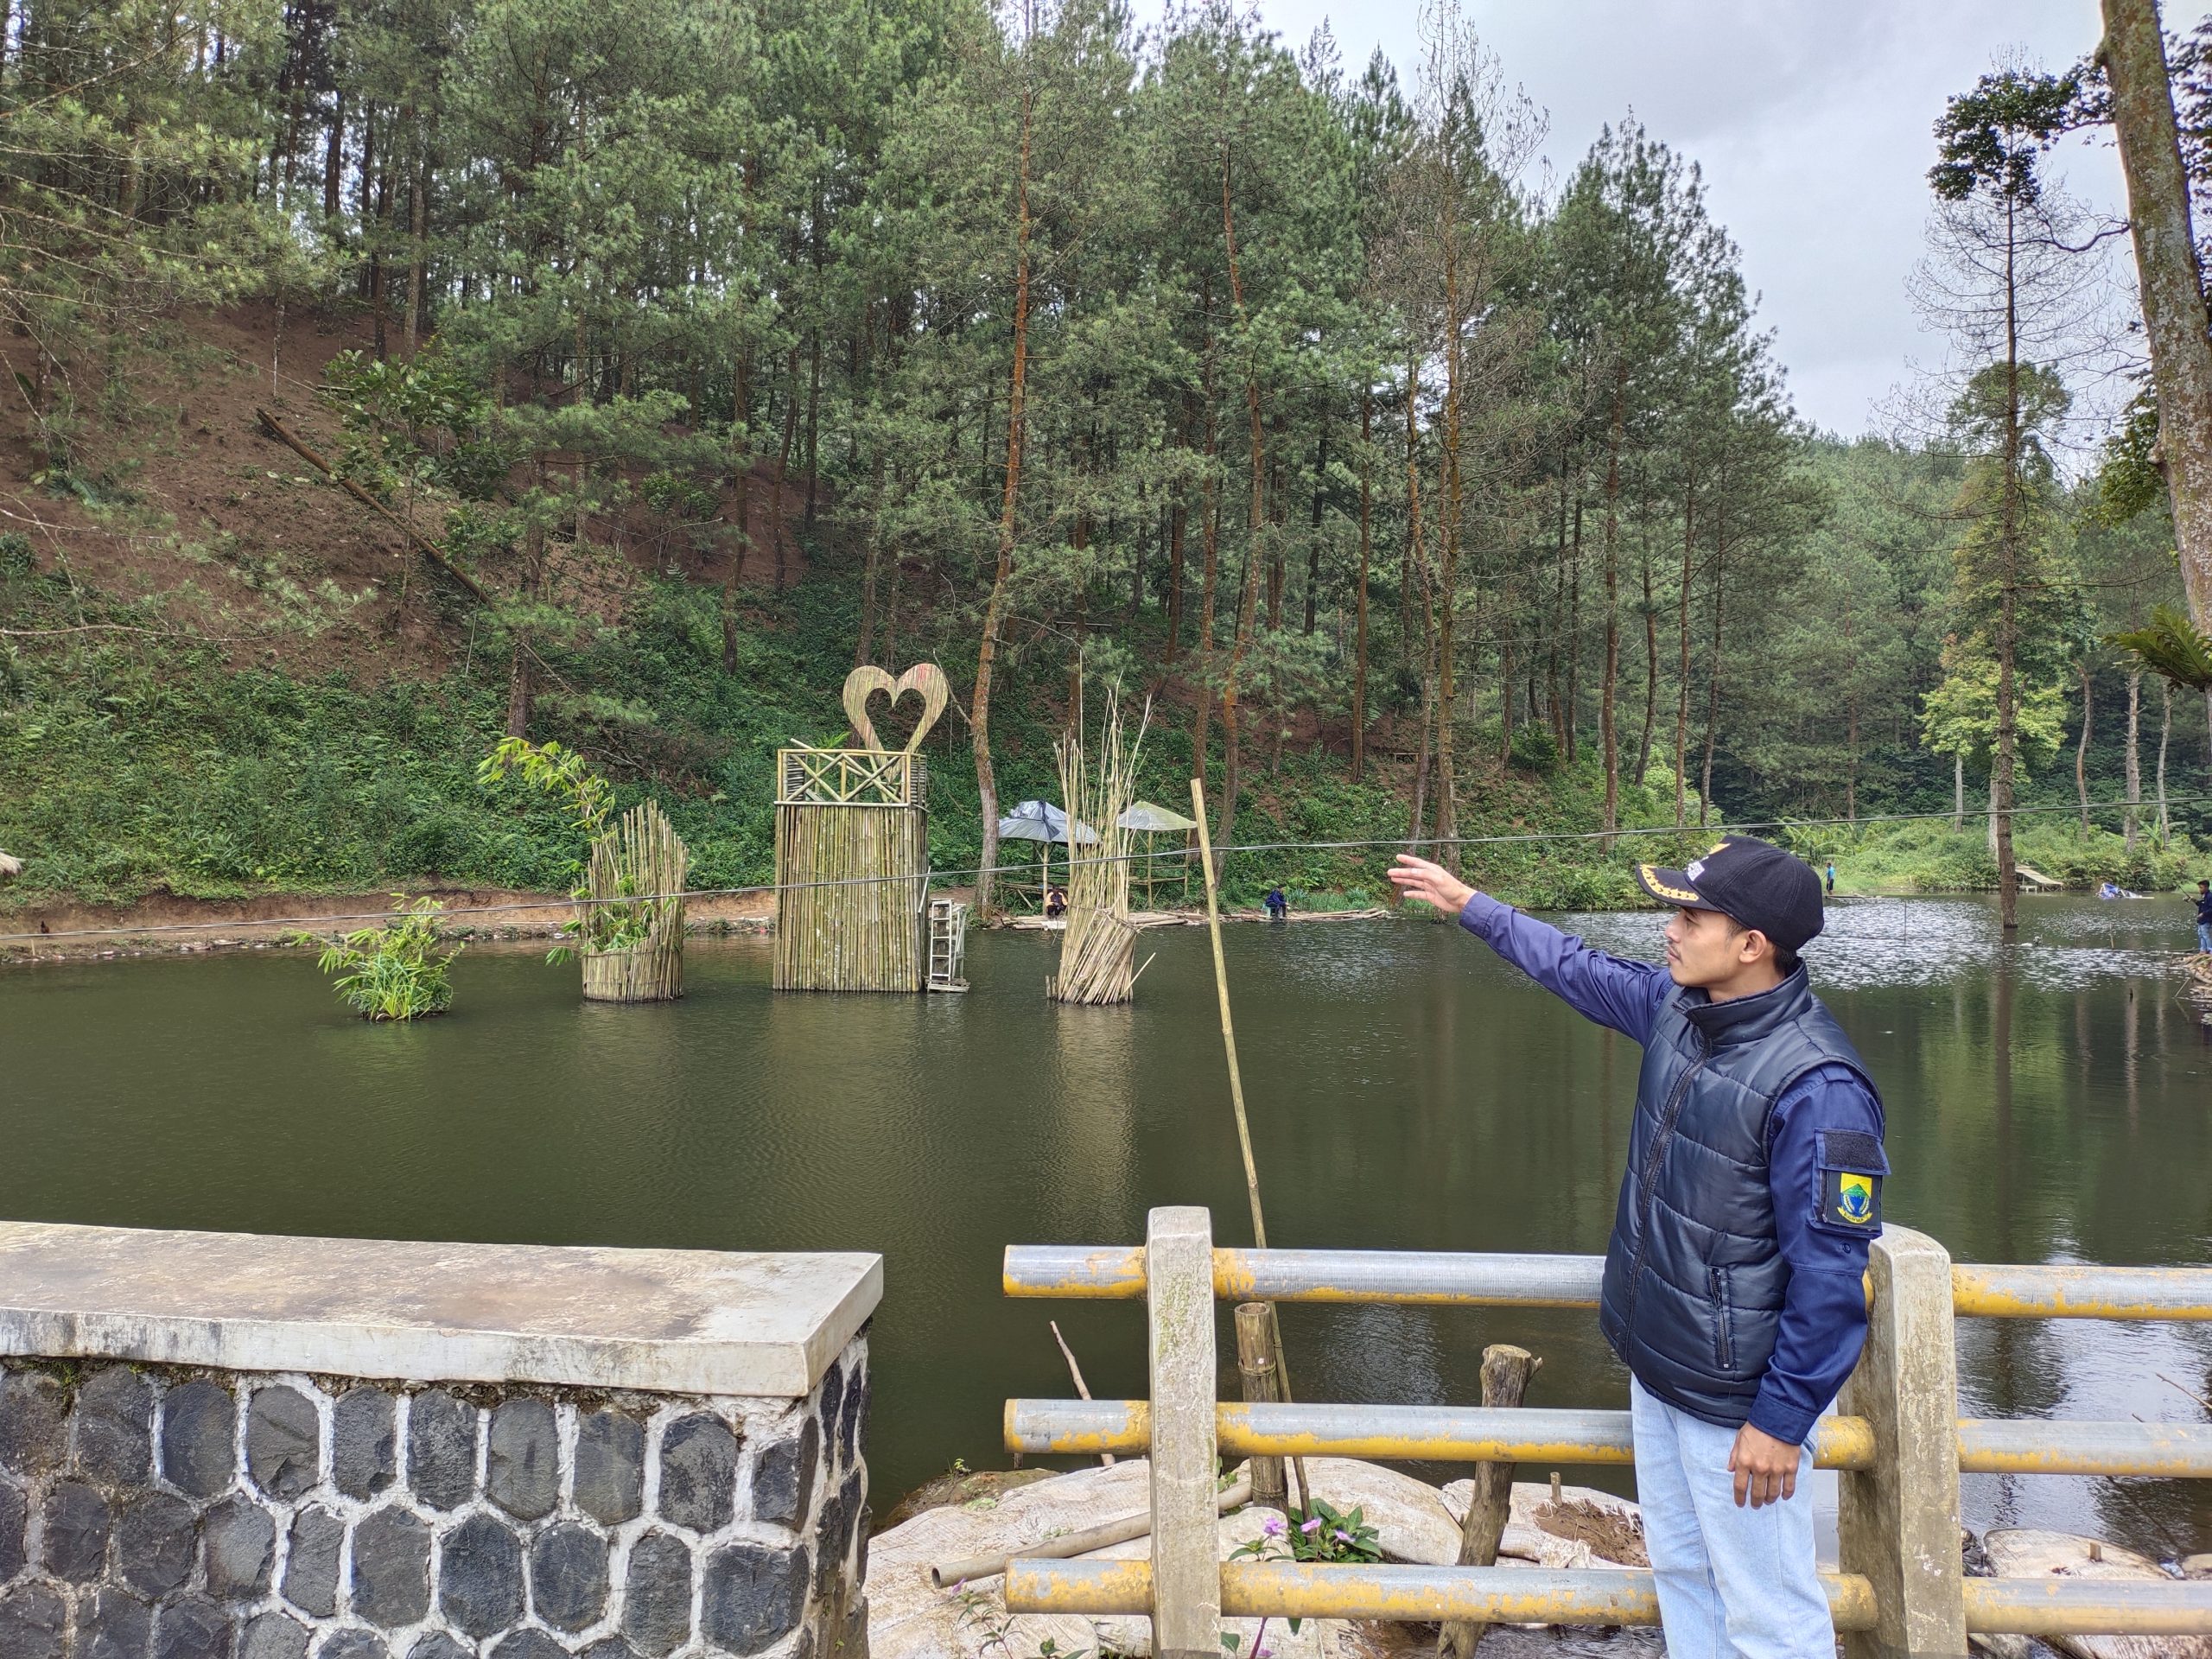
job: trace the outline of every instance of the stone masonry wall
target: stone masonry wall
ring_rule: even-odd
[[[866,1471],[861,1447],[869,1390],[863,1332],[804,1401],[668,1395],[504,1384],[375,1383],[302,1375],[186,1370],[123,1363],[9,1360],[0,1366],[0,1659],[865,1659]]]

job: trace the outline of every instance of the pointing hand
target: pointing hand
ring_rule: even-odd
[[[1456,916],[1476,890],[1437,863],[1408,855],[1399,855],[1388,877],[1405,899],[1421,900],[1448,914]]]

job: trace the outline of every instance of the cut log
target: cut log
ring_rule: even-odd
[[[1982,1542],[1996,1577],[2032,1579],[2053,1576],[2104,1580],[2171,1582],[2170,1576],[2152,1559],[2118,1545],[2075,1535],[2034,1529],[2006,1529],[1990,1531]],[[2073,1659],[2212,1659],[2212,1637],[2169,1635],[2148,1636],[2082,1635],[2047,1637],[2048,1644]]]

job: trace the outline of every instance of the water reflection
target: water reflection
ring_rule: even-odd
[[[0,1212],[17,1217],[298,1232],[759,1249],[870,1248],[887,1257],[872,1451],[878,1491],[896,1494],[949,1464],[996,1465],[1000,1401],[1070,1389],[1046,1321],[1058,1318],[1101,1396],[1142,1393],[1141,1313],[1130,1306],[1007,1302],[998,1295],[999,1254],[1007,1242],[1135,1242],[1152,1205],[1205,1203],[1230,1243],[1249,1230],[1203,931],[1153,931],[1135,1008],[1065,1010],[1042,999],[1051,942],[1018,934],[976,938],[965,997],[774,995],[760,941],[699,942],[683,1005],[630,1010],[582,1006],[573,976],[523,955],[472,951],[456,965],[456,1014],[410,1030],[374,1029],[341,1014],[306,958],[264,955],[49,968],[1,975]],[[1864,1051],[1890,1104],[1891,1217],[1938,1236],[1961,1260],[2212,1263],[2212,1048],[2164,969],[2190,939],[2184,904],[2032,898],[2009,944],[1982,899],[1844,900],[1809,957],[1816,982]],[[1402,923],[1230,929],[1226,938],[1258,1161],[1274,1243],[1360,1248],[1601,1250],[1619,1180],[1637,1051],[1574,1017],[1450,927]],[[1516,1340],[1545,1357],[1535,1403],[1620,1406],[1626,1384],[1586,1313],[1300,1307],[1284,1315],[1302,1397],[1473,1403],[1482,1344]],[[1962,1406],[1970,1413],[2202,1421],[2212,1387],[2212,1334],[2190,1327],[1980,1321],[1961,1326]],[[2212,1548],[2212,1496],[2186,1483],[1974,1478],[1967,1516],[2101,1530],[2163,1554]],[[1659,918],[1606,913],[1566,919],[1606,948],[1655,957]]]

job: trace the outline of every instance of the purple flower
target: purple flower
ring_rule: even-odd
[[[1279,1515],[1269,1513],[1262,1521],[1262,1535],[1271,1539],[1283,1536],[1287,1529],[1285,1520]]]
[[[1310,1535],[1318,1532],[1322,1525],[1321,1518],[1317,1516],[1303,1522],[1300,1529],[1301,1532]]]
[[[1336,1529],[1332,1535],[1338,1540],[1347,1544],[1352,1541],[1351,1535],[1342,1529]]]

